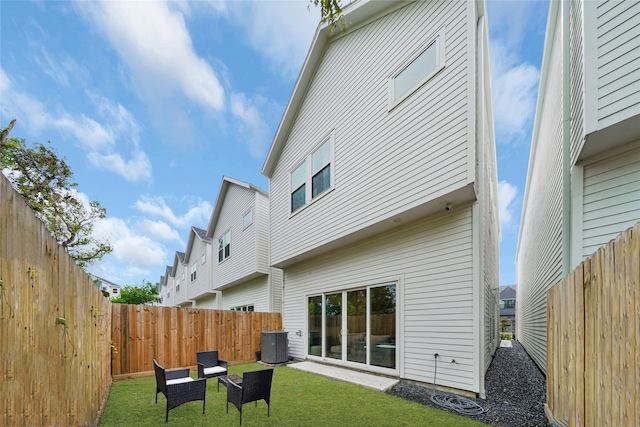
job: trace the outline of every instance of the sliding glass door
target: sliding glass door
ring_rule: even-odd
[[[308,297],[308,355],[339,361],[392,369],[396,369],[396,283],[373,286]]]

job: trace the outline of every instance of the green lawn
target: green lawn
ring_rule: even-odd
[[[246,404],[243,408],[243,426],[359,426],[485,426],[483,424],[461,416],[405,400],[383,393],[352,384],[285,367],[277,367],[274,372],[271,401],[271,414],[267,419],[267,408],[264,402]],[[202,402],[189,402],[169,411],[169,423],[164,423],[166,400],[162,394],[158,394],[158,404],[155,404],[155,377],[114,381],[100,426],[201,426],[239,426],[239,411],[231,404],[226,414],[226,389],[222,386],[218,394],[216,378],[207,381],[206,412],[202,415]],[[264,369],[262,365],[252,363],[229,367],[230,373],[241,374],[245,370]]]

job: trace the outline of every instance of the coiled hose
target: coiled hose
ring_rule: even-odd
[[[454,411],[463,415],[479,415],[487,411],[475,402],[469,399],[451,394],[436,393],[436,385],[437,363],[438,353],[434,355],[435,359],[434,376],[433,389],[431,401],[438,405]]]

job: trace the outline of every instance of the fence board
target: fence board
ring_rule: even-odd
[[[0,278],[2,282],[0,289],[0,403],[0,425],[20,426],[31,425],[95,425],[111,383],[108,338],[110,332],[110,304],[86,273],[80,269],[57,243],[4,177],[0,175]],[[106,315],[99,323],[95,316],[98,311]],[[58,322],[57,318],[64,318],[64,324]],[[102,320],[109,325],[105,330]]]
[[[547,404],[546,411],[550,419],[573,426],[640,426],[640,222],[592,255],[547,293]]]
[[[123,341],[122,348],[113,356],[112,375],[127,375],[143,372],[151,372],[151,361],[155,358],[162,365],[168,368],[185,367],[196,368],[196,352],[217,349],[221,358],[231,363],[247,362],[255,359],[255,352],[260,349],[260,332],[264,330],[282,330],[281,313],[244,312],[168,307],[152,307],[114,304],[111,326],[115,344],[120,337],[127,337]]]

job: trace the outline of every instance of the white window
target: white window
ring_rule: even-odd
[[[113,294],[117,294],[118,293],[118,289],[116,288],[115,287],[112,291]]]
[[[176,293],[179,293],[180,289],[180,278],[177,278],[176,283]]]
[[[206,260],[206,254],[202,254],[201,260],[201,264],[205,264]]]
[[[242,306],[230,307],[230,310],[233,311],[246,311],[253,312],[254,310],[254,305],[246,305]]]
[[[221,262],[226,259],[230,256],[230,231],[227,231],[224,235],[219,238],[219,262]]]
[[[437,35],[433,38],[423,47],[390,78],[390,95],[391,107],[393,107],[409,96],[430,79],[444,67],[445,60],[444,47],[444,29],[441,29]]]
[[[190,276],[191,282],[195,281],[196,279],[196,269],[197,263],[193,263],[191,266],[191,272]]]
[[[248,227],[252,222],[252,210],[249,210],[248,212],[244,214],[243,219],[243,229]]]
[[[181,280],[184,281],[185,281],[185,273],[182,273]]]
[[[333,169],[331,166],[333,162],[333,136],[330,136],[311,153],[291,174],[291,212],[293,213],[331,188],[333,181]]]

